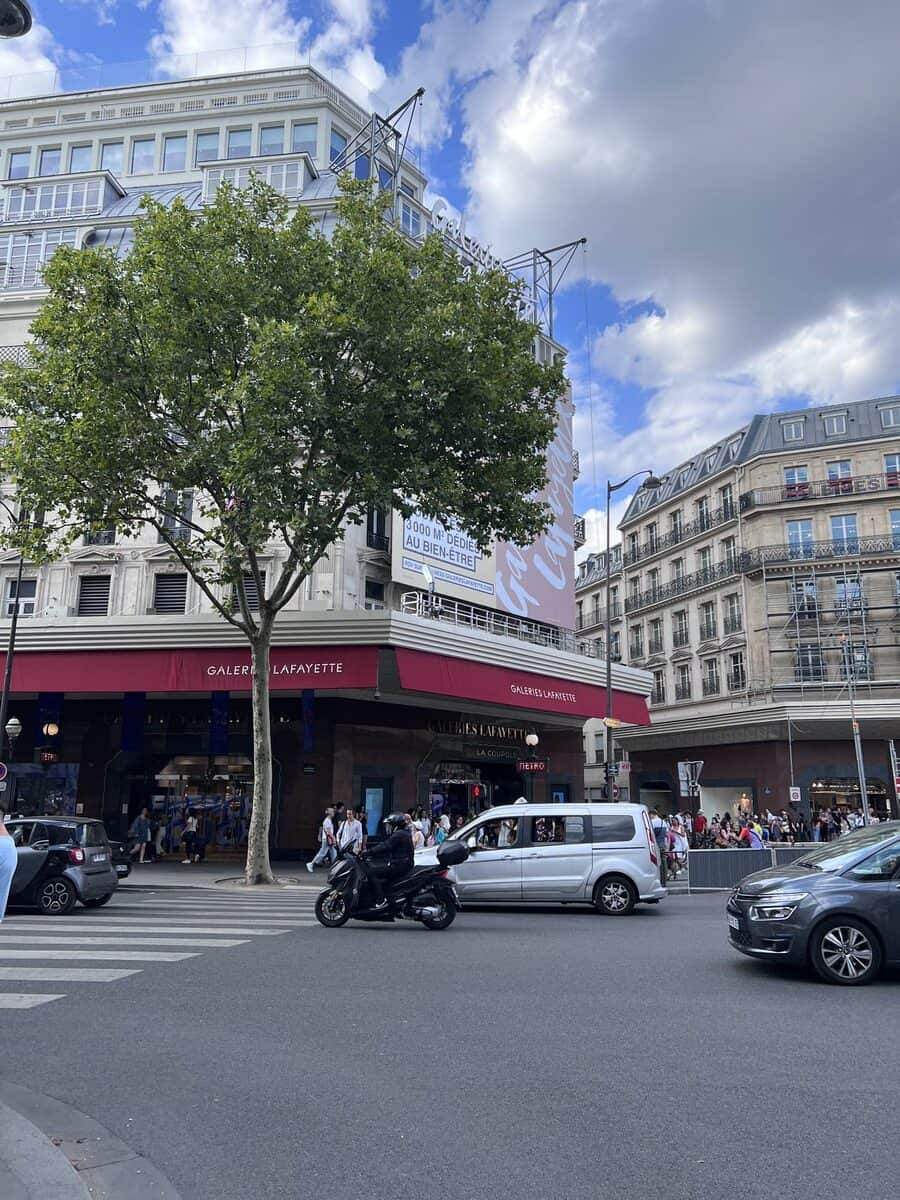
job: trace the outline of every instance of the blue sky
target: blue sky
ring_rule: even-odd
[[[426,94],[419,128],[434,189],[468,214],[470,228],[502,256],[587,235],[588,251],[577,255],[557,302],[557,336],[569,347],[582,466],[576,505],[601,523],[604,482],[646,465],[662,473],[747,421],[754,412],[809,403],[833,403],[896,392],[900,346],[900,176],[895,130],[900,94],[894,49],[900,40],[900,9],[882,1],[758,0],[750,6],[691,0],[257,0],[253,6],[218,0],[34,0],[36,27],[29,39],[0,45],[0,76],[153,58],[158,72],[225,49],[299,44],[319,69],[346,72],[387,107],[424,85]]]

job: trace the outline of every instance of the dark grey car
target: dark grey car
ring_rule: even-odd
[[[726,906],[730,944],[740,952],[758,958],[813,966],[822,979],[830,983],[856,985],[872,981],[885,965],[900,966],[900,820],[858,829],[805,855],[788,866],[772,868],[749,875],[736,886]]]

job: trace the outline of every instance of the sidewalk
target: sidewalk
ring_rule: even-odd
[[[143,864],[135,863],[128,878],[119,880],[119,894],[131,887],[152,888],[186,887],[201,888],[219,888],[234,891],[240,890],[239,882],[243,874],[243,863],[236,859],[189,864],[184,864],[172,857],[161,861]],[[284,882],[274,887],[264,885],[248,890],[255,893],[267,891],[303,888],[318,891],[323,888],[327,872],[321,868],[311,875],[301,861],[274,862],[273,869],[275,876]]]
[[[179,1200],[179,1195],[168,1179],[150,1162],[85,1113],[47,1096],[0,1078],[0,1197],[4,1200]]]

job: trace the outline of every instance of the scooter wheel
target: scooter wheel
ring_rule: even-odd
[[[444,902],[442,914],[437,917],[423,917],[422,921],[426,928],[433,930],[442,930],[448,928],[453,922],[456,916],[456,908],[452,903]]]
[[[350,914],[343,896],[339,891],[332,889],[325,890],[317,897],[315,905],[315,915],[319,922],[327,928],[337,928],[343,925],[349,920]]]

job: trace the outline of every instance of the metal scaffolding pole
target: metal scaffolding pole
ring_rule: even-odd
[[[859,726],[855,713],[855,687],[854,668],[852,663],[849,643],[846,634],[841,634],[841,644],[848,689],[853,737],[863,813],[864,824],[869,825],[870,819],[866,778]]]

